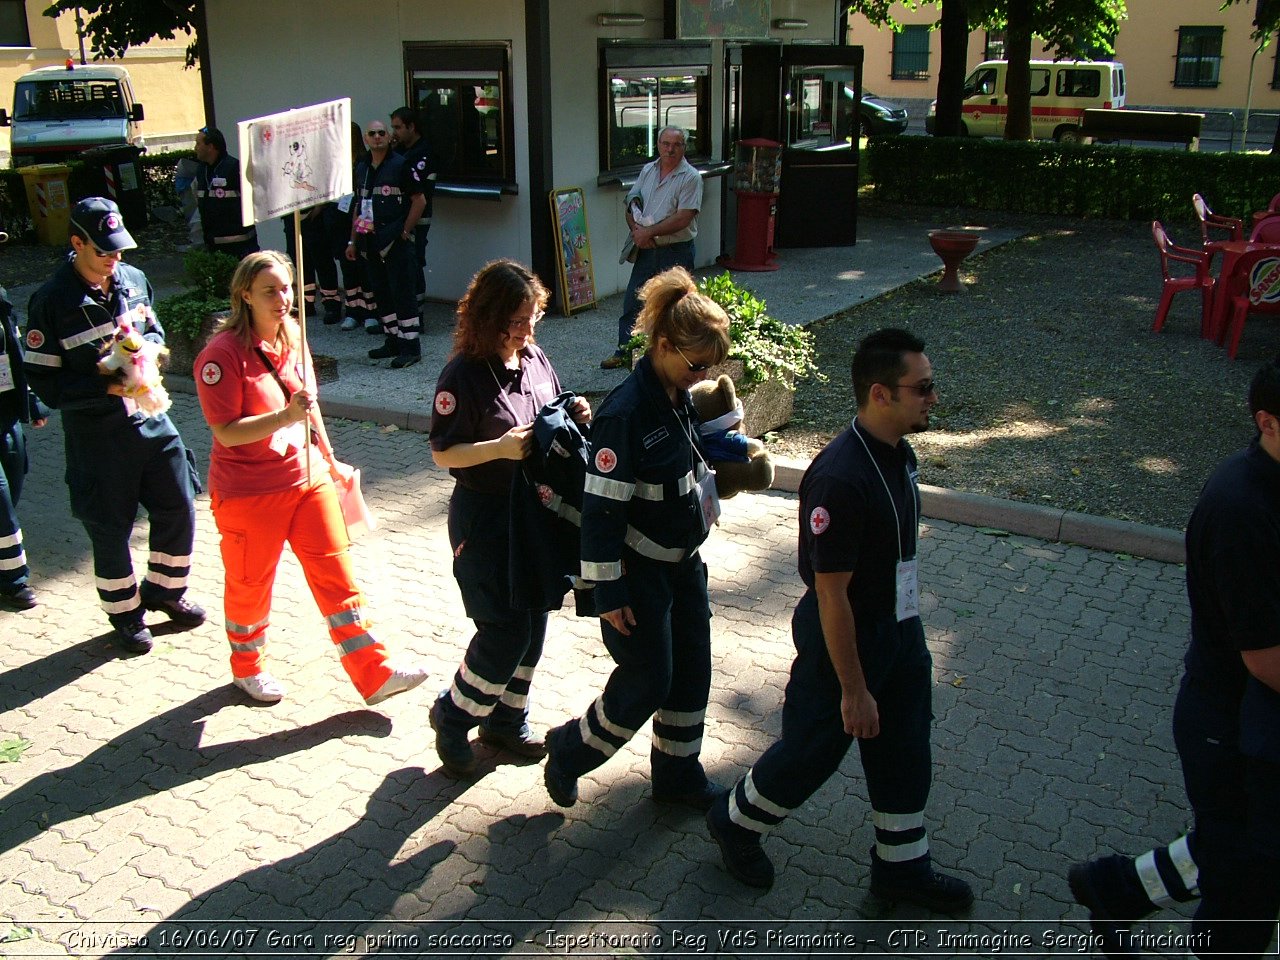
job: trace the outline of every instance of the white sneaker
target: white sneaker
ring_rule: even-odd
[[[365,332],[372,335],[379,335],[384,332],[381,321],[374,318],[370,318],[365,320],[364,324]]]
[[[272,703],[281,701],[285,695],[285,686],[268,673],[263,672],[256,675],[233,678],[233,684],[243,690],[253,699],[261,702]]]
[[[366,704],[370,706],[376,705],[395,695],[411,690],[426,680],[429,672],[422,666],[393,668],[392,673],[379,689],[365,699]]]
[[[342,320],[339,328],[343,331],[351,331],[357,329],[359,322],[354,316],[349,316]]]

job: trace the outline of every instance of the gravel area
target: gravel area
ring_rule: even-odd
[[[1199,301],[1195,294],[1178,294],[1163,332],[1150,331],[1162,285],[1149,224],[1020,217],[975,211],[890,207],[867,203],[867,215],[903,217],[921,222],[1020,227],[1028,235],[966,261],[961,274],[968,288],[964,294],[939,294],[934,279],[918,281],[814,324],[821,367],[831,381],[800,383],[794,419],[770,441],[775,455],[809,458],[848,423],[854,407],[847,364],[859,338],[884,325],[905,327],[923,338],[941,388],[932,430],[911,438],[920,456],[922,482],[955,489],[1180,529],[1184,527],[1202,484],[1219,461],[1254,436],[1244,397],[1253,371],[1280,351],[1280,326],[1267,316],[1248,320],[1237,361],[1228,360],[1224,350],[1199,338]],[[1195,222],[1169,225],[1176,242],[1199,242]]]
[[[6,290],[47,279],[68,248],[64,246],[42,246],[25,238],[11,240],[0,247],[0,283]],[[186,227],[179,222],[164,223],[153,217],[146,227],[131,232],[140,247],[126,255],[127,261],[146,271],[151,263],[172,259],[175,248],[186,241]],[[25,304],[19,304],[19,308],[25,308]]]

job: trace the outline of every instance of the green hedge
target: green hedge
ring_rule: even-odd
[[[139,159],[148,209],[162,205],[176,205],[178,201],[174,188],[174,174],[179,159],[195,157],[192,150],[184,150],[152,155],[142,155]],[[20,170],[0,169],[0,217],[11,237],[19,237],[32,226],[23,178]],[[96,171],[91,172],[87,165],[78,161],[68,163],[71,169],[68,178],[68,189],[72,202],[100,191],[99,187],[94,186]]]
[[[867,149],[867,163],[878,200],[1111,219],[1184,221],[1189,217],[1191,193],[1201,192],[1218,213],[1247,219],[1251,211],[1263,209],[1280,188],[1280,161],[1267,155],[1210,153],[1103,145],[1061,145],[1050,142],[1009,142],[982,138],[899,137],[870,139]]]

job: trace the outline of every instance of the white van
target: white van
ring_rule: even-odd
[[[1123,64],[1115,61],[1037,61],[1030,62],[1032,134],[1035,139],[1053,139],[1060,142],[1082,142],[1079,129],[1085,108],[1119,109],[1125,104],[1125,72]],[[981,62],[965,81],[962,121],[965,134],[975,136],[1003,136],[1008,111],[1007,78],[1007,61],[999,60]],[[935,100],[931,105],[926,120],[926,130],[932,134],[936,110]]]
[[[12,117],[0,109],[0,126],[12,126],[10,151],[13,167],[70,159],[90,146],[130,144],[145,148],[140,126],[144,116],[142,105],[136,101],[128,72],[125,68],[113,65],[77,65],[69,60],[65,67],[50,66],[36,69],[22,76],[15,85]]]

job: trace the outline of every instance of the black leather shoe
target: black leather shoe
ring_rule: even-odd
[[[547,757],[544,769],[544,784],[552,801],[559,806],[567,808],[574,806],[578,798],[577,778],[570,775],[562,769],[556,757],[556,739],[563,735],[566,725],[549,731],[546,739]]]
[[[527,723],[516,729],[505,729],[488,727],[482,724],[479,731],[478,739],[487,744],[527,758],[540,759],[547,755],[547,746],[545,740],[533,732]]]
[[[702,812],[710,810],[718,797],[727,791],[712,782],[706,780],[701,788],[691,791],[674,793],[654,790],[652,797],[655,803],[681,806]]]
[[[1068,885],[1075,900],[1089,911],[1092,932],[1101,938],[1100,950],[1106,958],[1118,958],[1140,956],[1128,941],[1127,935],[1132,926],[1133,921],[1117,917],[1109,906],[1101,888],[1097,874],[1101,868],[1095,866],[1095,861],[1074,864],[1068,871]]]
[[[706,815],[706,821],[712,838],[720,848],[725,866],[729,873],[745,885],[760,889],[771,889],[775,879],[775,867],[763,850],[759,834],[738,826],[729,821],[727,805],[728,796],[727,792],[718,797]]]
[[[872,879],[869,891],[883,900],[908,902],[939,913],[953,913],[969,907],[973,901],[972,889],[965,881],[930,869],[927,875],[915,878],[904,878],[900,880]]]
[[[29,585],[22,585],[0,590],[0,607],[12,610],[24,610],[34,608],[38,603],[36,595]]]
[[[152,649],[153,639],[149,630],[141,619],[133,622],[113,625],[112,642],[119,648],[129,653],[138,654],[146,654]]]
[[[398,347],[390,340],[381,346],[368,351],[368,357],[375,360],[397,358],[399,353]]]
[[[390,365],[391,369],[401,369],[411,366],[420,362],[421,358],[419,354],[400,354],[393,359]]]
[[[148,610],[167,614],[171,621],[187,627],[195,627],[204,623],[207,615],[205,609],[183,596],[166,600],[143,600],[144,607]]]
[[[440,697],[433,705],[429,713],[429,723],[435,734],[435,745],[437,754],[444,768],[453,775],[461,777],[469,775],[474,772],[476,765],[475,756],[465,732],[450,730],[443,718],[444,698]]]

